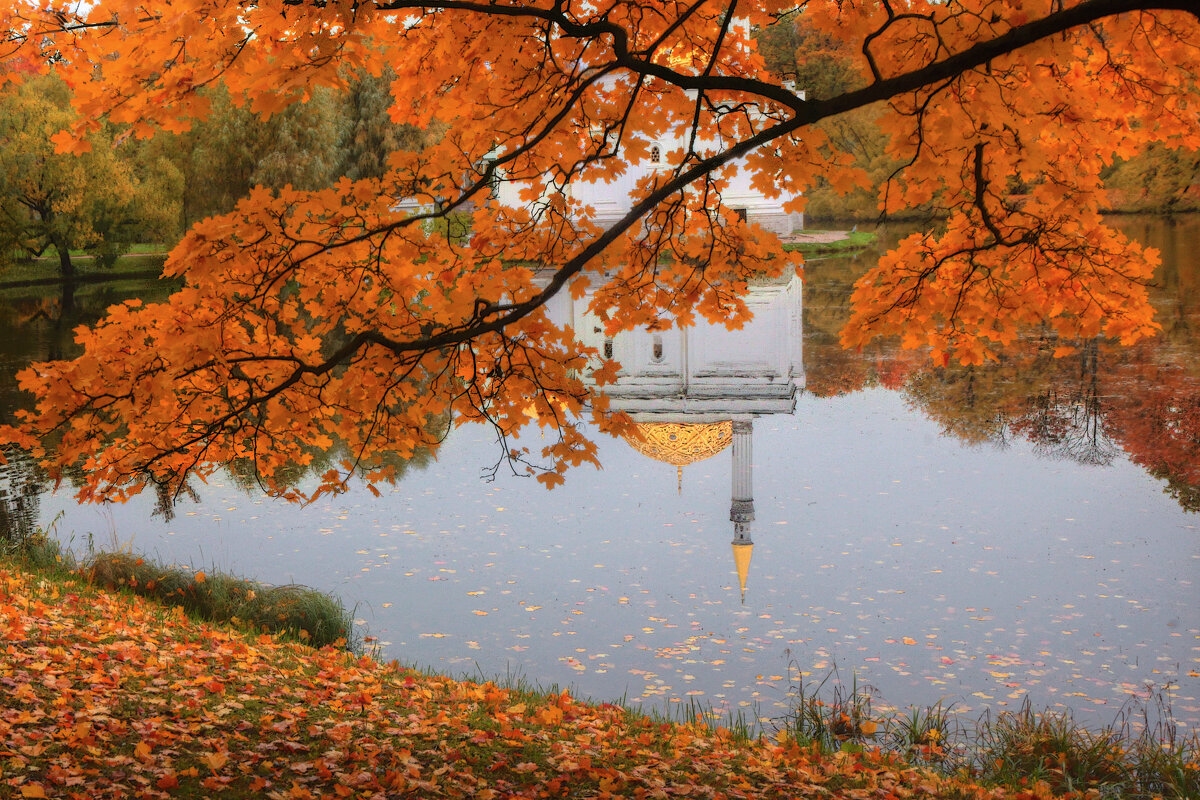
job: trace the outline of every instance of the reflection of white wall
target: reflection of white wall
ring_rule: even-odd
[[[742,329],[731,330],[722,325],[699,321],[693,327],[652,332],[644,330],[626,331],[608,339],[599,318],[587,310],[588,296],[578,302],[561,302],[553,312],[562,321],[569,315],[579,340],[605,354],[608,342],[613,358],[622,364],[617,383],[605,388],[615,407],[636,414],[674,413],[719,415],[726,419],[741,414],[791,413],[797,392],[804,384],[802,353],[802,281],[795,277],[785,283],[751,286],[746,302],[754,316]]]

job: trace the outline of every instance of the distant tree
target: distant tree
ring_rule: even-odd
[[[387,156],[394,151],[418,151],[440,135],[442,126],[436,124],[424,129],[411,124],[392,121],[389,111],[393,103],[390,86],[396,75],[390,68],[385,68],[380,75],[374,76],[364,72],[356,76],[343,98],[345,122],[340,150],[341,161],[340,174],[354,180],[369,178],[380,179],[387,173]]]
[[[1109,204],[1114,210],[1129,211],[1163,212],[1200,210],[1200,151],[1168,147],[1155,143],[1137,155],[1125,160],[1118,160],[1104,175]]]
[[[866,85],[866,80],[855,64],[854,54],[844,41],[818,29],[801,13],[791,13],[781,18],[774,24],[758,29],[755,34],[759,52],[763,57],[768,70],[784,79],[794,81],[797,88],[813,99],[826,99]]]
[[[253,188],[261,186],[275,191],[290,185],[295,190],[311,190],[327,186],[339,175],[342,166],[341,145],[344,129],[343,110],[338,93],[324,88],[314,91],[309,101],[295,104],[266,119],[251,111],[243,100],[230,94],[223,86],[206,92],[213,111],[190,131],[177,137],[174,157],[185,177],[184,216],[188,226],[204,218],[227,213]]]
[[[17,249],[37,257],[53,247],[57,254],[59,275],[69,281],[77,273],[71,250],[88,249],[108,264],[131,243],[161,236],[178,228],[178,201],[172,191],[169,165],[138,165],[118,152],[110,130],[103,127],[88,135],[88,151],[79,154],[57,153],[52,137],[76,120],[65,83],[49,74],[6,89],[0,97],[0,245],[7,256]]]

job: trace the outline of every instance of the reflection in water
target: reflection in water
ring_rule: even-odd
[[[1030,442],[1041,456],[1071,460],[1082,465],[1109,466],[1121,449],[1109,434],[1099,366],[1099,342],[1091,341],[1080,345],[1076,354],[1057,359],[1052,356],[1053,343],[1024,342],[989,367],[952,367],[942,370],[915,368],[906,378],[902,391],[908,399],[947,433],[969,444],[991,443],[1004,448],[1017,436]]]
[[[41,482],[37,480],[34,466],[25,452],[13,447],[5,447],[0,455],[6,463],[0,463],[0,543],[19,543],[29,539],[38,527],[39,496],[42,490]]]
[[[1028,440],[1042,456],[1096,466],[1108,466],[1121,452],[1166,484],[1164,490],[1189,511],[1200,510],[1200,266],[1191,254],[1200,252],[1200,219],[1175,222],[1118,219],[1126,233],[1162,250],[1163,262],[1151,294],[1163,334],[1128,348],[1101,341],[1063,342],[1034,334],[999,356],[998,362],[978,367],[932,368],[923,353],[899,350],[893,343],[881,343],[862,353],[845,352],[837,343],[837,333],[848,317],[847,303],[854,281],[870,266],[862,259],[831,259],[809,265],[806,283],[806,365],[809,392],[828,398],[876,386],[899,390],[922,413],[939,423],[943,432],[963,442],[1007,447],[1016,439]]]
[[[78,326],[96,323],[108,307],[136,297],[148,303],[163,300],[172,290],[170,282],[144,281],[105,285],[93,285],[74,290],[46,288],[44,294],[29,294],[33,289],[0,291],[0,424],[16,424],[18,411],[29,406],[31,398],[18,389],[16,374],[31,363],[69,358],[79,351],[72,333]],[[342,463],[352,463],[357,476],[384,465],[392,465],[398,478],[410,467],[423,467],[432,455],[421,449],[408,460],[386,453],[370,463],[354,458],[344,445],[335,444],[325,448],[310,447],[303,449],[304,463],[294,460],[278,467],[283,485],[297,485]],[[19,519],[4,507],[6,493],[15,509],[14,490],[4,488],[6,484],[21,485],[22,509],[21,519],[36,519],[37,497],[49,484],[24,453],[0,473],[0,536],[5,532],[5,518]],[[173,493],[166,484],[152,483],[155,501],[152,515],[170,523],[175,518],[180,501],[200,502],[195,486],[187,481]],[[226,473],[248,496],[266,491],[254,459],[243,459],[227,464]],[[64,477],[75,489],[82,485],[82,474],[69,472]]]
[[[1179,508],[1197,508],[1200,376],[1196,330],[1199,270],[1164,253],[1166,264],[1155,295],[1165,335],[1127,350],[1089,342],[1061,359],[1052,356],[1064,343],[1034,338],[988,367],[931,370],[922,355],[883,344],[849,354],[835,344],[850,286],[866,261],[830,260],[809,265],[801,307],[798,284],[761,288],[761,312],[743,332],[702,328],[605,339],[574,305],[556,310],[626,367],[614,401],[637,419],[642,437],[596,442],[603,471],[578,470],[555,492],[509,475],[482,483],[479,469],[492,461],[494,442],[478,427],[454,431],[438,454],[376,500],[358,486],[302,509],[255,494],[253,476],[236,468],[195,489],[200,501],[179,506],[173,519],[149,519],[156,499],[149,494],[98,514],[61,494],[40,496],[42,523],[62,510],[62,538],[112,530],[155,558],[223,568],[273,583],[299,582],[337,593],[367,621],[386,655],[452,672],[523,673],[534,681],[575,685],[585,695],[662,705],[688,700],[776,715],[787,706],[789,683],[839,667],[895,702],[924,704],[947,698],[964,712],[1022,702],[1072,708],[1090,721],[1108,722],[1115,707],[1149,683],[1174,684],[1175,713],[1186,726],[1200,725],[1200,615],[1196,609],[1197,518]],[[0,302],[0,394],[13,398],[9,378],[22,358],[46,356],[47,317],[32,317],[24,329]],[[1200,224],[1189,241],[1178,253],[1200,253]]]
[[[751,286],[745,300],[754,318],[737,331],[706,323],[667,331],[634,330],[607,337],[601,321],[586,308],[591,298],[589,294],[578,303],[568,296],[553,310],[561,321],[568,320],[583,342],[623,365],[616,382],[606,388],[613,409],[628,413],[636,424],[637,435],[628,442],[639,453],[677,468],[678,491],[682,492],[683,468],[731,448],[731,483],[729,520],[733,523],[732,549],[743,603],[753,547],[751,524],[755,518],[753,495],[753,420],[760,415],[792,414],[805,379],[802,352],[802,282],[794,276],[788,280]]]

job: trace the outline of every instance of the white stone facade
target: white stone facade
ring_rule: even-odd
[[[672,168],[671,157],[684,152],[687,143],[682,135],[664,137],[648,145],[648,157],[630,164],[623,174],[610,180],[576,180],[562,189],[567,196],[594,211],[594,221],[606,228],[621,219],[632,207],[631,199],[639,182],[658,171],[667,171]],[[751,175],[745,167],[746,161],[742,157],[725,166],[719,174],[728,181],[722,197],[724,206],[736,212],[744,212],[747,221],[783,237],[803,229],[803,213],[784,211],[785,197],[768,197],[751,185]],[[522,207],[528,202],[521,199],[522,191],[531,187],[527,181],[506,180],[501,174],[495,185],[494,201],[509,207]],[[712,143],[698,142],[696,147],[701,151],[712,148]]]
[[[566,291],[552,299],[549,310],[552,319],[561,323],[569,320],[579,340],[621,363],[618,382],[603,389],[613,400],[613,407],[629,412],[638,420],[651,420],[668,414],[699,421],[793,412],[798,391],[804,387],[802,344],[802,280],[794,275],[788,281],[752,286],[744,299],[754,317],[737,331],[698,319],[694,326],[657,331],[635,330],[607,337],[600,319],[586,309],[589,296],[574,302]]]

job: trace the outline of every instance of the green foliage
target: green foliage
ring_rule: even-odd
[[[57,153],[52,137],[69,125],[75,116],[69,107],[69,91],[52,73],[8,88],[0,96],[0,254],[11,258],[16,250],[27,257],[40,255],[52,249],[58,257],[58,269],[62,278],[73,278],[77,269],[71,258],[71,250],[88,250],[108,267],[135,242],[171,238],[178,233],[180,179],[173,167],[167,162],[139,162],[140,149],[133,143],[119,143],[111,130],[103,129],[89,137],[90,150],[81,154]]]
[[[420,151],[432,140],[440,137],[444,126],[436,126],[428,132],[412,125],[393,122],[389,113],[393,100],[390,89],[394,74],[390,69],[378,76],[362,73],[356,76],[344,98],[344,120],[343,137],[340,145],[341,161],[339,173],[352,180],[368,178],[382,178],[387,168],[387,155],[395,150]]]
[[[1068,714],[1048,712],[1035,713],[1027,701],[1018,712],[1003,712],[982,729],[980,759],[995,779],[1015,784],[1024,779],[1030,781],[1047,781],[1055,792],[1079,791],[1089,788],[1111,791],[1124,782],[1126,772],[1120,740],[1113,731],[1092,733],[1075,725]]]
[[[1117,162],[1103,175],[1109,195],[1109,203],[1112,209],[1127,212],[1176,212],[1200,210],[1200,152],[1172,148],[1159,144],[1153,144],[1142,153],[1128,160]]]
[[[207,217],[227,213],[256,185],[276,190],[289,186],[306,191],[328,187],[342,176],[356,179],[381,177],[386,170],[386,156],[394,150],[419,150],[441,130],[429,132],[393,122],[389,115],[391,74],[379,76],[357,75],[344,93],[318,88],[308,101],[293,105],[265,119],[249,110],[242,101],[220,86],[207,92],[213,112],[186,134],[152,140],[158,153],[174,162],[184,177],[184,216],[188,225]]]
[[[220,86],[206,92],[213,112],[187,133],[174,137],[156,137],[165,141],[158,145],[162,154],[175,162],[184,177],[183,214],[187,226],[207,217],[227,213],[256,185],[279,190],[287,185],[304,190],[323,188],[331,184],[338,174],[343,124],[339,98],[330,90],[316,90],[308,102],[296,104],[265,120]]]
[[[822,99],[832,97],[863,85],[864,81],[852,58],[845,53],[844,45],[812,27],[802,14],[794,13],[780,18],[776,24],[755,31],[758,48],[770,71],[785,79],[795,81],[797,89],[805,91],[809,99]]]
[[[910,762],[938,766],[945,762],[953,747],[953,743],[961,739],[962,729],[953,711],[954,703],[946,704],[940,701],[932,706],[923,708],[913,707],[902,713],[897,713],[886,722],[884,739],[887,749],[900,753]]]
[[[444,238],[449,244],[460,245],[465,244],[470,238],[472,218],[470,213],[462,212],[452,212],[452,213],[430,220],[427,226],[431,235],[440,238]]]
[[[795,81],[796,87],[812,99],[829,98],[860,87],[865,83],[858,65],[860,56],[826,34],[816,30],[799,13],[783,17],[777,24],[756,31],[758,47],[770,70],[783,78]],[[853,156],[855,165],[866,172],[870,188],[855,188],[844,196],[822,179],[808,192],[805,212],[808,218],[816,220],[871,220],[879,218],[879,192],[900,164],[885,153],[890,136],[877,123],[883,107],[873,106],[835,117],[819,125],[836,147]]]
[[[21,564],[28,569],[43,572],[52,572],[67,571],[74,565],[69,555],[64,553],[59,543],[44,530],[39,528],[29,531],[22,531],[5,528],[0,524],[0,556]]]
[[[837,672],[829,672],[816,686],[804,684],[803,678],[792,691],[796,699],[793,708],[782,720],[780,728],[791,740],[807,745],[816,746],[826,753],[842,749],[847,745],[856,746],[874,739],[879,729],[879,723],[872,709],[873,697],[870,690],[859,688],[856,676],[847,690],[837,678]]]
[[[879,127],[878,120],[884,110],[880,107],[869,107],[822,122],[821,127],[836,147],[852,155],[856,166],[866,173],[868,188],[855,187],[845,194],[838,191],[826,180],[820,177],[807,195],[806,216],[814,220],[877,220],[880,216],[880,200],[889,180],[901,164],[886,153],[890,135]],[[916,215],[927,214],[927,210],[920,210]]]

